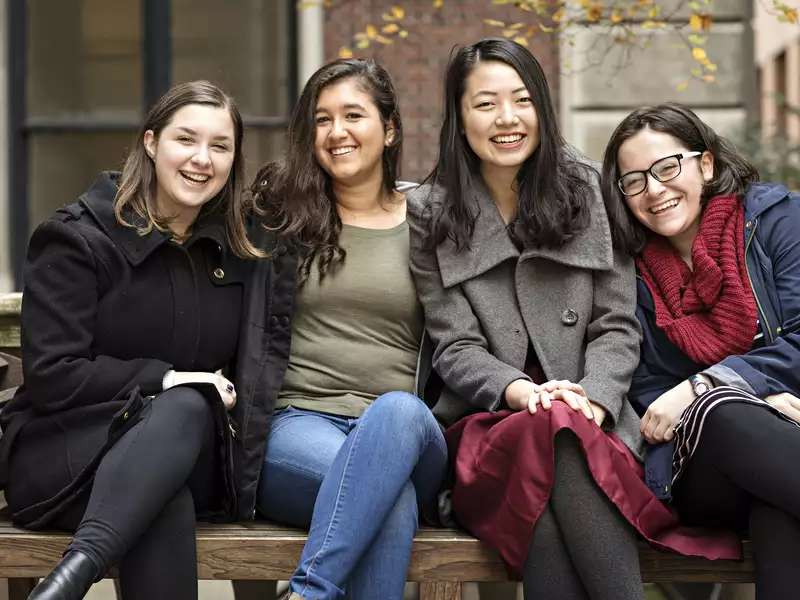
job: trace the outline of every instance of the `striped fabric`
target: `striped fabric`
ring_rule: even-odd
[[[780,418],[800,428],[797,423],[761,399],[745,391],[729,386],[719,386],[696,399],[683,413],[679,422],[675,429],[675,446],[672,469],[673,475],[672,483],[675,484],[697,448],[701,438],[705,422],[710,412],[720,405],[731,402],[744,402],[762,406]]]

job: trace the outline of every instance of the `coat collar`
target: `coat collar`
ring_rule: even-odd
[[[749,221],[758,217],[767,210],[790,196],[790,192],[785,186],[780,184],[766,183],[759,182],[751,185],[747,190],[745,196],[745,218]]]
[[[448,239],[437,247],[437,255],[444,287],[450,287],[480,275],[509,259],[518,259],[522,262],[534,258],[541,258],[571,267],[600,270],[607,270],[613,268],[613,254],[610,228],[603,204],[596,186],[592,186],[593,196],[590,206],[590,225],[559,248],[527,248],[520,254],[509,236],[506,225],[482,180],[478,177],[474,182],[474,200],[477,211],[475,226],[469,249],[458,252],[453,242]],[[434,191],[433,198],[444,199],[443,190]]]
[[[145,235],[139,235],[135,228],[124,226],[118,223],[114,210],[114,199],[117,195],[120,172],[102,172],[87,192],[79,199],[79,203],[90,213],[99,226],[121,251],[133,266],[138,266],[159,247],[171,239],[167,234],[154,229]],[[213,240],[222,249],[228,248],[223,217],[216,215],[209,215],[201,220],[187,243],[188,246],[198,239],[205,238]],[[135,218],[131,214],[131,221],[135,223]]]

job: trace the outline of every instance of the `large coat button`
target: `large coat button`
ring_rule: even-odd
[[[224,278],[225,274],[223,269],[219,267],[218,267],[214,269],[213,274],[215,278],[220,279],[220,280]]]
[[[574,326],[578,321],[579,317],[577,312],[571,308],[567,308],[562,312],[561,316],[561,320],[564,325],[569,326]]]

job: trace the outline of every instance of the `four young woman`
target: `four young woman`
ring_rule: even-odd
[[[76,531],[64,558],[30,598],[78,598],[113,565],[119,565],[124,598],[195,598],[194,518],[250,519],[257,509],[264,517],[311,529],[287,596],[293,599],[401,598],[414,531],[443,484],[450,449],[454,517],[497,550],[524,582],[525,598],[643,598],[636,543],[637,532],[659,547],[705,556],[734,557],[732,537],[685,537],[662,499],[671,499],[686,524],[749,530],[756,548],[759,595],[781,599],[793,584],[800,541],[800,482],[783,455],[800,447],[800,244],[793,235],[800,198],[780,186],[758,184],[755,170],[686,107],[670,104],[634,111],[611,136],[601,177],[561,136],[542,69],[525,47],[493,38],[457,50],[448,65],[438,161],[426,184],[408,193],[397,181],[403,136],[397,98],[388,73],[370,60],[339,60],[320,69],[307,83],[290,121],[286,160],[263,167],[248,196],[240,193],[242,123],[232,99],[206,81],[177,85],[150,111],[121,175],[104,174],[86,194],[40,226],[30,241],[23,309],[25,385],[1,413],[0,476],[14,520],[25,527],[56,527]],[[425,392],[432,365],[444,385],[438,397]],[[647,453],[647,485],[638,459]]]

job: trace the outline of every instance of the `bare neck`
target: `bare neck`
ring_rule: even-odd
[[[498,167],[481,163],[481,173],[491,196],[497,207],[504,222],[507,224],[515,219],[518,211],[518,192],[516,188],[516,176],[519,168]]]

